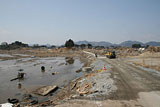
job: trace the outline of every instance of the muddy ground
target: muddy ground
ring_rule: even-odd
[[[94,54],[86,51],[80,50],[70,50],[62,49],[60,50],[46,50],[48,51],[40,50],[35,51],[31,50],[25,50],[25,54],[36,57],[58,56],[74,56],[79,57],[84,64],[83,68],[84,67],[91,67],[91,70],[87,71],[82,77],[72,80],[69,84],[62,88],[58,89],[58,91],[54,92],[54,95],[49,97],[49,100],[44,102],[32,106],[46,106],[69,107],[83,107],[81,106],[90,107],[146,107],[160,107],[160,72],[154,68],[150,69],[150,68],[144,66],[143,61],[139,61],[141,54],[136,54],[140,57],[131,57],[132,56],[126,57],[119,57],[115,59],[107,59],[103,54],[99,54],[97,59]],[[145,64],[149,64],[151,63],[146,61],[148,61],[149,56],[142,57],[145,61]],[[159,56],[158,56],[151,62],[157,64]],[[9,56],[17,53],[15,52],[8,52]],[[85,72],[81,69],[76,72]],[[142,62],[142,65],[134,62]],[[7,58],[0,58],[3,60],[7,60]],[[19,56],[15,58],[20,58],[24,56]],[[23,50],[20,54],[24,54]],[[7,57],[11,60],[12,58]],[[33,52],[34,54],[30,54]]]

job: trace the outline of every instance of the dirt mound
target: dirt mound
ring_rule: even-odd
[[[150,46],[150,48],[149,46],[147,50],[151,52],[160,52],[160,47],[156,47]]]

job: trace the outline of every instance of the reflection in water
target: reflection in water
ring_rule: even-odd
[[[73,64],[74,62],[74,58],[72,57],[67,57],[65,58],[66,62],[66,66],[68,64]]]
[[[22,88],[22,84],[20,83],[18,83],[18,89],[21,89]]]
[[[41,72],[45,72],[45,70],[41,70]]]

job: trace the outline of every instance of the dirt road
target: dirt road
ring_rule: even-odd
[[[92,101],[84,100],[71,100],[71,101],[61,105],[58,105],[58,107],[66,107],[73,106],[80,107],[85,105],[87,107],[93,106],[97,107],[160,107],[160,78],[159,74],[155,75],[155,73],[147,71],[135,65],[131,64],[123,59],[118,58],[116,59],[108,59],[104,57],[100,57],[96,60],[100,60],[104,62],[110,66],[111,73],[111,77],[115,82],[117,89],[118,90],[106,97],[107,99],[102,101],[98,101],[96,100]],[[84,51],[84,52],[93,56],[95,54]]]
[[[152,91],[156,91],[160,90],[160,77],[159,77],[155,75],[151,75],[153,74],[149,72],[139,68],[135,66],[124,62],[123,60],[119,59],[102,59],[104,60],[111,65],[112,65],[112,73],[117,84],[119,90],[116,92],[114,97],[112,98],[115,99],[123,99],[127,100],[137,98],[138,92],[145,92]]]

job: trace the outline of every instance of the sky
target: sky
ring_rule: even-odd
[[[107,41],[113,43],[119,43],[128,40],[135,40],[143,42],[154,41],[160,42],[160,0],[0,0],[0,42],[6,42],[10,43],[15,41],[19,41],[30,44],[46,44],[59,45],[64,44],[66,40],[71,39],[74,41],[80,41],[84,40],[93,41]]]

